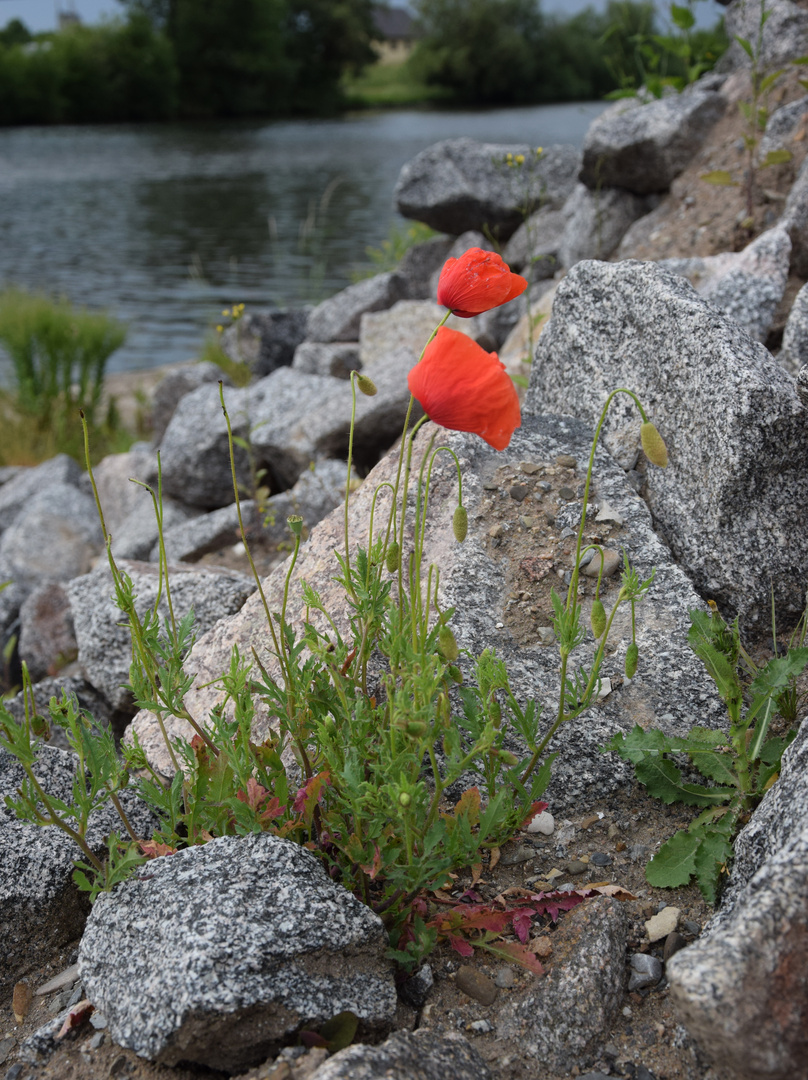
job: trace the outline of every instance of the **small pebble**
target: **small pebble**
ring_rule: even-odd
[[[94,1011],[90,1017],[90,1024],[97,1030],[105,1029],[107,1026],[107,1020],[103,1015]]]
[[[622,1015],[627,1018],[632,1018],[633,1012],[631,1006],[626,1005],[622,1010]]]
[[[556,457],[556,465],[563,467],[573,469],[573,470],[577,468],[577,460],[574,456],[567,454],[561,454]]]
[[[603,577],[611,577],[623,564],[623,560],[621,554],[611,549],[603,549],[602,553],[603,569]],[[582,574],[587,577],[597,577],[600,571],[601,557],[601,552],[594,553],[592,561],[582,570]]]
[[[686,933],[692,936],[699,936],[701,932],[701,926],[696,922],[692,920],[685,920],[682,925],[682,927]]]
[[[606,852],[595,852],[590,857],[590,863],[596,866],[604,867],[612,864],[612,858]]]
[[[620,827],[613,823],[608,826],[607,835],[609,839],[616,839],[620,834]]]
[[[643,953],[635,953],[630,957],[631,973],[628,988],[630,993],[634,991],[654,986],[659,982],[663,974],[663,967],[661,962],[657,957]]]
[[[531,949],[535,954],[541,958],[545,958],[551,955],[553,948],[551,939],[547,936],[531,939]]]
[[[488,531],[488,536],[492,538],[498,538],[502,536],[504,531],[503,524],[500,522],[490,527]]]
[[[650,943],[654,943],[663,939],[676,930],[680,914],[680,908],[666,905],[659,913],[655,915],[645,923],[645,929]]]
[[[663,960],[665,963],[677,952],[687,945],[686,939],[682,935],[673,930],[666,938],[663,953]]]
[[[496,482],[490,481],[484,483],[483,488],[487,491],[495,491],[499,490],[499,486]]]
[[[580,875],[588,869],[588,864],[580,860],[569,860],[566,865],[566,872],[574,876]]]
[[[5,1080],[18,1080],[23,1070],[23,1063],[17,1062],[9,1068],[6,1074]]]
[[[585,817],[580,823],[580,828],[585,830],[586,829],[602,820],[602,814],[594,813]]]
[[[555,640],[555,634],[553,628],[544,626],[536,628],[536,635],[540,644],[545,646],[554,644]]]
[[[506,866],[513,866],[533,859],[537,855],[535,850],[532,846],[522,845],[521,846],[507,850],[502,855],[500,861],[501,865]]]
[[[484,1034],[489,1033],[492,1029],[491,1023],[485,1019],[474,1021],[468,1025],[468,1030],[478,1034]]]
[[[106,1037],[105,1032],[101,1031],[97,1031],[90,1040],[90,1048],[93,1050],[97,1050],[104,1044]]]
[[[558,492],[559,498],[565,501],[572,501],[575,497],[575,491],[567,485],[560,487]]]
[[[419,1009],[423,1007],[434,983],[432,968],[428,963],[424,963],[415,973],[398,986],[398,996],[407,1004],[414,1008]]]
[[[542,811],[533,818],[527,827],[527,833],[538,833],[547,836],[552,835],[554,831],[555,825],[553,816],[546,811]]]
[[[497,973],[495,980],[496,986],[500,988],[509,988],[513,986],[516,980],[514,969],[508,966],[503,966]]]
[[[16,1041],[17,1040],[10,1036],[1,1040],[0,1041],[0,1064],[4,1063],[13,1049],[16,1045]]]
[[[534,475],[540,471],[542,467],[540,464],[533,462],[521,462],[519,467],[521,472],[527,475]]]
[[[468,965],[462,965],[458,970],[455,980],[458,989],[473,999],[486,1006],[492,1005],[497,996],[498,991],[494,982],[487,976]]]
[[[608,504],[603,502],[594,520],[600,523],[606,523],[620,525],[624,523],[623,517]]]
[[[12,1009],[17,1023],[22,1023],[30,1007],[33,995],[32,987],[27,982],[18,982],[14,985],[12,1000]]]
[[[509,490],[510,497],[518,502],[522,502],[527,496],[530,490],[528,486],[523,484],[513,484]]]

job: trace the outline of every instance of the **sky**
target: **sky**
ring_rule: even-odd
[[[119,15],[123,9],[115,0],[0,0],[0,27],[12,18],[19,18],[34,32],[55,29],[57,10],[74,10],[86,24],[96,22],[105,16]],[[542,10],[548,14],[572,15],[588,6],[601,10],[605,9],[608,0],[542,0]],[[703,0],[695,5],[699,25],[711,26],[725,10],[714,0]],[[658,8],[664,13],[668,8],[667,0],[656,0]],[[402,0],[392,6],[407,6]]]

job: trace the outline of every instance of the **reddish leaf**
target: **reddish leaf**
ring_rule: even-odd
[[[458,818],[464,815],[468,817],[469,824],[473,827],[479,824],[480,815],[481,799],[479,789],[475,786],[465,790],[454,807],[452,815],[443,815]]]
[[[471,957],[475,954],[473,948],[466,940],[451,934],[446,934],[447,939],[453,948],[461,955],[467,958]]]
[[[87,1021],[94,1011],[94,1007],[90,1001],[85,999],[73,1007],[68,1014],[59,1032],[55,1037],[58,1040],[62,1038],[70,1031],[79,1027]]]
[[[305,1029],[299,1032],[299,1040],[300,1044],[308,1048],[328,1048],[329,1044],[327,1040],[320,1033]]]
[[[382,861],[380,851],[378,845],[374,845],[374,856],[371,864],[360,864],[362,870],[367,874],[368,874],[371,880],[375,880],[375,878],[382,869]]]
[[[143,855],[150,859],[171,855],[175,853],[178,849],[166,844],[151,840],[149,841],[140,841],[139,846]]]
[[[549,803],[542,801],[533,801],[530,812],[518,828],[525,830],[534,818],[548,808]]]
[[[544,975],[544,968],[532,950],[524,944],[513,942],[497,943],[496,950],[499,955],[504,954],[509,958],[537,975]]]
[[[269,792],[252,777],[247,782],[247,789],[246,793],[242,790],[238,791],[236,797],[239,801],[246,803],[252,810],[257,811],[262,801],[269,796]]]
[[[330,781],[330,774],[325,771],[310,778],[304,786],[299,789],[296,795],[293,808],[295,813],[301,814],[306,825],[310,826],[312,821],[315,807],[322,799],[323,789]]]
[[[524,945],[528,940],[534,914],[531,909],[522,909],[513,915],[513,929],[520,942]]]

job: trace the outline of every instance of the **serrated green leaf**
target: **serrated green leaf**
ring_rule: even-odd
[[[801,673],[808,663],[808,647],[793,647],[785,656],[773,658],[759,671],[749,688],[751,703],[746,719],[750,723],[763,708],[772,695],[785,688]]]
[[[694,872],[701,892],[706,902],[713,906],[716,902],[721,873],[727,863],[732,857],[733,851],[732,846],[722,834],[708,828],[700,836],[700,842],[695,853],[694,864]]]
[[[696,872],[696,854],[701,842],[700,838],[684,830],[680,830],[662,846],[646,867],[646,879],[653,887],[672,888],[687,884]]]
[[[636,765],[649,754],[658,756],[671,749],[670,741],[659,728],[646,730],[636,724],[628,734],[617,733],[609,743],[603,747],[604,752],[610,750],[616,752],[626,760]]]
[[[634,765],[637,778],[647,789],[649,793],[667,804],[678,801],[688,805],[703,806],[719,805],[727,801],[735,794],[737,789],[733,787],[707,787],[703,785],[686,783],[682,779],[680,771],[673,762],[664,758],[648,756]]]

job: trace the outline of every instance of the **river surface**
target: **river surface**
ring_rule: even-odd
[[[351,282],[351,272],[369,264],[366,248],[380,246],[394,224],[406,225],[392,207],[392,191],[402,165],[426,146],[443,139],[467,136],[486,142],[580,145],[591,121],[604,107],[600,102],[474,112],[406,111],[354,114],[334,120],[179,125],[85,126],[0,129],[0,285],[15,285],[65,296],[75,303],[106,310],[129,323],[128,343],[110,360],[109,371],[141,369],[194,356],[224,307],[240,301],[254,308],[318,302]]]

